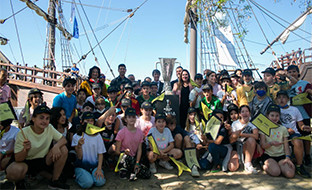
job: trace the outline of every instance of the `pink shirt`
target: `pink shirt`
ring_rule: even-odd
[[[128,149],[130,150],[130,156],[135,156],[137,152],[139,146],[143,141],[144,136],[141,130],[137,128],[135,132],[130,132],[127,127],[125,127],[119,131],[115,140],[121,142],[121,151]]]
[[[10,88],[9,86],[5,84],[6,85],[0,86],[0,103],[8,102],[9,98],[10,100],[11,94]]]

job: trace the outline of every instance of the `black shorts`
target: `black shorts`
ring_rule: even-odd
[[[40,158],[29,160],[24,160],[24,162],[28,165],[28,169],[27,174],[30,174],[31,176],[35,176],[39,174],[40,172],[45,171],[50,172],[50,174],[53,170],[53,162],[49,167],[46,163],[46,155],[44,158]]]
[[[279,161],[284,159],[287,157],[284,155],[276,157],[273,157],[268,155],[264,153],[261,157],[262,161],[264,162],[268,159],[270,158],[276,161],[276,162],[280,162]]]

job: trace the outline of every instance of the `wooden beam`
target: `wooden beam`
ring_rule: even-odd
[[[9,80],[9,84],[11,85],[15,85],[24,87],[29,88],[37,88],[41,90],[50,92],[59,94],[63,92],[64,91],[62,87],[56,87],[45,85],[41,85],[43,84],[29,82],[18,80]]]

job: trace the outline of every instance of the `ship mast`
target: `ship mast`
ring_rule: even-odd
[[[48,59],[47,57],[48,61],[47,67],[52,70],[56,70],[55,63],[55,25],[56,21],[55,14],[56,16],[55,4],[54,0],[49,0],[49,5],[48,12],[49,18],[54,22],[49,22],[48,33]]]

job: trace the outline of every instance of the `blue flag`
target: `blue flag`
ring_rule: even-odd
[[[79,37],[79,32],[78,25],[76,17],[74,17],[73,33],[73,37],[78,39]]]

